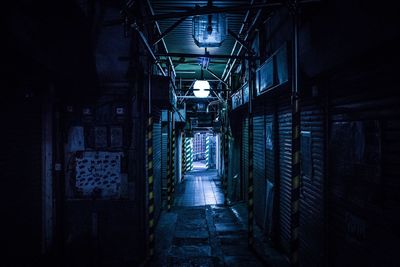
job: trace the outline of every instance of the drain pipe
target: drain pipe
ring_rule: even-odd
[[[293,28],[293,60],[292,69],[293,73],[292,82],[292,160],[291,199],[291,235],[290,260],[291,266],[299,267],[299,224],[300,216],[299,212],[300,192],[300,131],[301,123],[298,82],[299,76],[299,64],[298,59],[299,55],[298,22],[299,19],[298,14],[298,0],[293,0],[289,7],[292,14]]]

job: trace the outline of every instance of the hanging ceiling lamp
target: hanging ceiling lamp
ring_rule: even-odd
[[[193,27],[193,31],[192,33],[194,41],[198,47],[219,47],[226,38],[227,32],[227,20],[226,15],[222,13],[217,14],[203,15],[198,16],[194,16],[192,21]]]
[[[201,69],[201,78],[200,80],[196,80],[193,86],[193,91],[194,95],[198,98],[204,98],[209,96],[210,92],[210,85],[208,81],[203,79],[203,69]]]

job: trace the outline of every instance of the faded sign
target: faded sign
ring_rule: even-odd
[[[84,152],[81,158],[76,158],[76,177],[75,186],[79,193],[86,197],[119,197],[121,182],[121,158],[122,154],[119,152]]]
[[[107,147],[107,127],[96,127],[94,128],[95,146],[97,148],[102,148]]]
[[[75,126],[77,127],[71,127],[69,131],[68,140],[68,149],[66,149],[70,152],[82,151],[85,150],[84,135],[84,128],[80,126]]]
[[[123,143],[123,129],[120,127],[111,127],[110,130],[110,146],[114,148],[118,147],[122,147]]]

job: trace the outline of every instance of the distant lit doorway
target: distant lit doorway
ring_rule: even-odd
[[[203,170],[216,169],[217,164],[216,163],[216,137],[210,132],[195,132],[193,138],[193,171],[199,170]]]

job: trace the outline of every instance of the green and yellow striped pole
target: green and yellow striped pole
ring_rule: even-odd
[[[154,215],[155,208],[154,195],[154,187],[153,164],[153,126],[152,119],[151,115],[148,119],[147,132],[147,164],[148,186],[148,247],[149,257],[152,257],[154,254],[154,246],[155,242],[154,241],[155,237],[154,232],[155,228]]]
[[[171,132],[170,111],[167,111],[168,121],[167,132],[168,130],[167,139],[167,164],[166,168],[167,178],[167,210],[169,211],[171,210],[172,200],[172,190],[171,171]]]
[[[187,137],[185,141],[185,145],[186,163],[186,169],[185,167],[186,172],[188,172],[192,170],[193,164],[193,153],[191,141],[192,139],[189,137]]]
[[[299,102],[298,73],[298,23],[297,0],[292,1],[293,31],[293,62],[292,67],[293,67],[292,90],[292,169],[291,192],[291,250],[290,260],[291,266],[299,266],[299,227],[300,217],[299,213],[300,191],[300,130],[301,122]]]
[[[209,156],[210,150],[210,138],[208,134],[206,137],[206,147],[205,152],[206,168],[208,169],[210,164],[209,163],[210,154]]]

